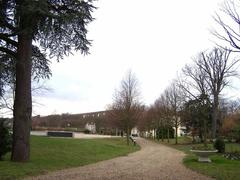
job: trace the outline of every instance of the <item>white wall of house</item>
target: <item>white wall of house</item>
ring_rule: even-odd
[[[88,123],[85,125],[85,129],[89,130],[91,133],[96,133],[96,127],[95,123]]]
[[[139,132],[137,128],[138,127],[134,127],[131,131],[131,135],[134,134],[135,135],[136,133],[139,137]]]
[[[177,130],[177,133],[178,137],[185,135],[185,132],[186,128],[187,127],[183,126],[180,125]],[[176,131],[175,127],[173,127],[174,131]],[[175,136],[175,133],[174,134]]]

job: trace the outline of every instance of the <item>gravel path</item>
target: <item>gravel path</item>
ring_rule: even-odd
[[[34,180],[65,180],[69,179],[78,180],[113,180],[118,180],[116,179],[125,180],[187,180],[208,180],[212,179],[202,175],[201,175],[186,168],[182,165],[182,160],[184,156],[184,153],[160,144],[156,144],[156,143],[139,138],[137,141],[141,147],[140,151],[130,154],[126,156],[104,161],[80,167],[62,170],[54,172],[44,175],[33,177],[27,178]]]

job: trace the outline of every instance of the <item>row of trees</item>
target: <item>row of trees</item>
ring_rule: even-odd
[[[197,133],[206,144],[207,135],[214,139],[219,136],[225,117],[229,117],[229,113],[223,110],[227,108],[224,105],[225,99],[222,92],[226,87],[231,85],[231,81],[233,77],[238,77],[238,70],[239,58],[233,57],[236,55],[235,52],[240,50],[240,38],[239,29],[235,30],[231,25],[224,23],[222,17],[223,15],[228,17],[239,27],[239,15],[236,7],[238,6],[232,1],[226,1],[220,11],[224,13],[221,17],[218,13],[214,19],[217,23],[224,31],[216,31],[212,33],[221,40],[230,44],[229,49],[219,45],[209,50],[201,52],[194,58],[192,63],[185,66],[178,77],[171,84],[150,107],[146,107],[144,112],[140,102],[133,99],[138,98],[138,93],[134,93],[137,89],[135,86],[136,79],[132,77],[131,73],[128,74],[128,79],[122,81],[120,90],[114,100],[112,107],[114,114],[124,127],[122,128],[127,132],[127,136],[129,136],[129,130],[137,123],[140,130],[147,130],[154,129],[155,136],[163,138],[163,129],[167,130],[167,139],[173,126],[175,130],[176,143],[178,143],[177,136],[177,130],[180,125],[183,124],[191,129],[193,136]],[[141,117],[140,119],[139,113],[141,113]],[[237,109],[234,113],[236,114]]]
[[[112,119],[116,120],[116,125],[125,131],[128,139],[131,129],[138,124],[139,129],[143,131],[152,130],[155,132],[154,136],[163,140],[164,136],[163,133],[165,128],[168,140],[173,127],[175,131],[175,142],[178,143],[178,136],[177,132],[180,125],[184,125],[189,129],[191,129],[193,137],[197,134],[206,144],[207,135],[210,135],[210,126],[211,128],[211,138],[215,139],[219,135],[223,122],[224,118],[228,113],[223,110],[227,108],[223,103],[225,100],[222,93],[225,87],[230,86],[231,78],[238,76],[238,71],[237,71],[239,59],[232,56],[232,51],[228,49],[224,49],[216,47],[211,50],[199,53],[194,59],[192,63],[185,66],[178,78],[171,83],[154,103],[148,107],[143,106],[140,101],[140,94],[137,80],[133,73],[129,72],[126,77],[122,80],[120,89],[116,91],[113,104],[110,108],[112,111]]]

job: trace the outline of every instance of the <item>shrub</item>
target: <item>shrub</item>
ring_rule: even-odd
[[[218,151],[218,153],[224,153],[225,151],[225,143],[223,139],[221,138],[220,138],[216,139],[216,141],[214,142],[214,146]]]
[[[201,144],[200,145],[196,145],[192,146],[192,150],[214,150],[214,148],[213,147],[208,145],[206,146],[205,146]]]
[[[168,129],[166,127],[162,128],[164,127],[159,127],[157,130],[156,135],[158,140],[162,138],[162,135],[165,140],[168,136],[167,132],[168,134]],[[171,127],[169,127],[169,138],[174,138],[174,129]]]
[[[3,154],[4,156],[7,152],[11,151],[12,137],[9,131],[4,125],[4,121],[1,121],[0,124],[0,160],[2,160]]]
[[[92,132],[90,130],[86,129],[84,131],[85,134],[90,134]]]

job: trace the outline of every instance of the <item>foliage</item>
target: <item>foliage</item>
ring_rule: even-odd
[[[205,145],[199,144],[198,145],[194,145],[192,146],[192,150],[215,150],[211,145],[203,146]]]
[[[238,141],[240,144],[240,114],[239,112],[235,112],[230,114],[224,119],[223,124],[221,128],[221,134],[225,137],[230,141],[232,141],[232,139],[235,139],[237,143]]]
[[[4,92],[4,86],[15,83],[17,55],[19,49],[18,44],[18,36],[24,33],[29,33],[30,37],[32,32],[32,38],[38,46],[33,45],[31,50],[32,54],[31,61],[32,59],[32,79],[37,81],[42,78],[48,78],[51,76],[50,61],[47,57],[47,51],[51,57],[63,58],[63,55],[67,55],[74,50],[80,50],[82,53],[87,54],[91,43],[86,37],[87,30],[86,29],[86,25],[93,20],[91,13],[95,7],[91,4],[93,1],[80,1],[76,0],[70,1],[26,1],[15,1],[12,0],[8,1],[0,1],[1,8],[0,15],[0,61],[0,96],[2,96]],[[27,17],[24,19],[29,20],[28,18],[33,18],[31,23],[26,28],[20,27],[20,22],[18,22],[19,16]]]
[[[217,138],[215,142],[214,141],[214,146],[218,151],[218,153],[224,153],[225,151],[225,144],[224,139],[220,138]]]
[[[5,160],[0,162],[0,179],[17,179],[21,178],[25,176],[31,176],[41,174],[52,171],[73,167],[81,166],[93,163],[100,161],[110,159],[119,156],[123,156],[135,151],[139,150],[139,146],[127,146],[124,138],[93,139],[76,139],[54,138],[45,137],[31,136],[31,161],[23,164],[16,163],[8,161],[10,154],[5,155]]]
[[[0,161],[4,155],[8,152],[11,151],[12,138],[10,133],[8,129],[4,126],[4,121],[0,119]]]
[[[203,94],[198,97],[195,98],[197,99],[190,100],[184,104],[184,107],[182,113],[182,117],[187,127],[192,129],[192,132],[193,140],[195,140],[194,136],[197,134],[201,139],[202,142],[204,142],[204,138],[206,138],[207,134],[207,132],[209,129],[211,125],[211,103],[209,97],[206,95]]]
[[[233,129],[234,135],[235,138],[237,143],[240,143],[240,123],[238,126]]]
[[[165,139],[168,138],[168,129],[169,131],[169,138],[174,138],[174,132],[175,132],[173,128],[171,127],[168,128],[164,127],[159,127],[158,129],[157,127],[157,132],[156,133],[157,139],[163,139],[161,138]]]
[[[13,144],[12,155],[11,157],[13,161],[24,162],[28,161],[30,156],[30,148],[29,144],[30,134],[30,129],[32,110],[31,80],[34,79],[34,75],[41,78],[48,74],[44,72],[49,70],[49,62],[46,58],[46,54],[51,58],[61,59],[66,55],[68,55],[74,51],[79,51],[83,54],[87,54],[89,51],[90,42],[86,37],[87,31],[86,27],[93,19],[91,15],[92,12],[95,7],[92,4],[92,0],[81,0],[61,1],[43,0],[39,1],[31,0],[21,0],[17,1],[13,0],[2,0],[0,4],[0,56],[1,62],[6,61],[10,68],[3,68],[5,71],[10,69],[10,79],[15,88],[14,89],[15,92],[13,113],[14,117],[13,136]],[[2,85],[3,80],[1,80],[0,89],[5,85]],[[33,73],[33,68],[39,69]],[[0,90],[2,95],[3,90]],[[35,44],[39,47],[33,45]]]

